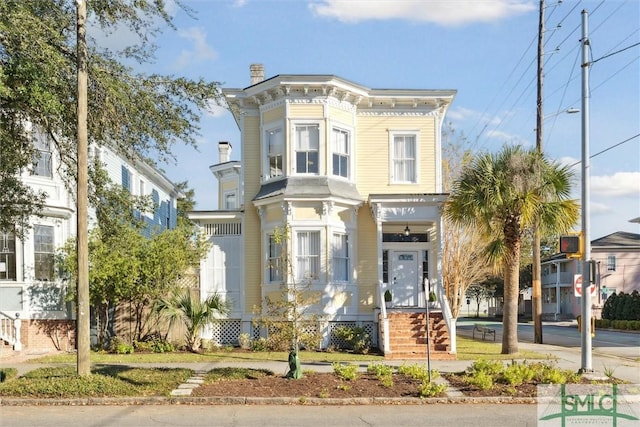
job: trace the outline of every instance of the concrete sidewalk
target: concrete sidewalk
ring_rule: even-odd
[[[222,361],[220,362],[160,363],[128,364],[132,366],[161,367],[174,368],[180,367],[187,368],[197,371],[205,371],[222,367],[243,367],[261,369],[267,369],[277,374],[286,374],[289,364],[285,361]],[[615,377],[636,384],[640,384],[640,362],[633,360],[604,355],[594,352],[592,356],[592,367],[595,375],[604,375],[606,371],[612,371]],[[561,368],[577,371],[581,368],[581,353],[579,348],[573,348],[550,345],[519,342],[519,349],[549,354],[549,358]],[[59,366],[59,364],[47,364],[31,363],[30,360],[39,357],[43,354],[25,355],[0,359],[0,366],[16,368],[20,375],[37,368],[45,366]],[[463,371],[472,364],[473,360],[431,360],[431,368],[443,373]],[[304,362],[300,364],[303,370],[311,370],[319,372],[334,372],[330,362]],[[421,360],[399,360],[385,361],[387,365],[398,366],[405,364],[427,364],[426,351],[425,358]],[[361,362],[358,369],[365,371],[370,362]]]

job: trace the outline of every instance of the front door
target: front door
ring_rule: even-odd
[[[419,288],[418,271],[419,253],[416,251],[399,251],[394,253],[392,277],[392,285],[391,287],[393,306],[398,306],[413,307],[418,306],[418,292]]]

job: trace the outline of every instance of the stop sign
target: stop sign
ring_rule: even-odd
[[[574,294],[577,298],[582,296],[582,275],[578,274],[574,275]],[[591,284],[589,288],[590,294],[592,296],[596,296],[596,289],[595,284]]]

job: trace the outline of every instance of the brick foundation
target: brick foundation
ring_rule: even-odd
[[[75,320],[41,319],[26,319],[22,321],[21,330],[21,340],[23,344],[23,352],[31,353],[38,352],[63,351],[70,351],[75,349]]]

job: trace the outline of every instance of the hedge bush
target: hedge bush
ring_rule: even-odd
[[[617,321],[621,320],[632,321],[640,321],[640,293],[635,289],[632,293],[628,294],[623,292],[609,296],[605,302],[602,311],[602,319]]]

